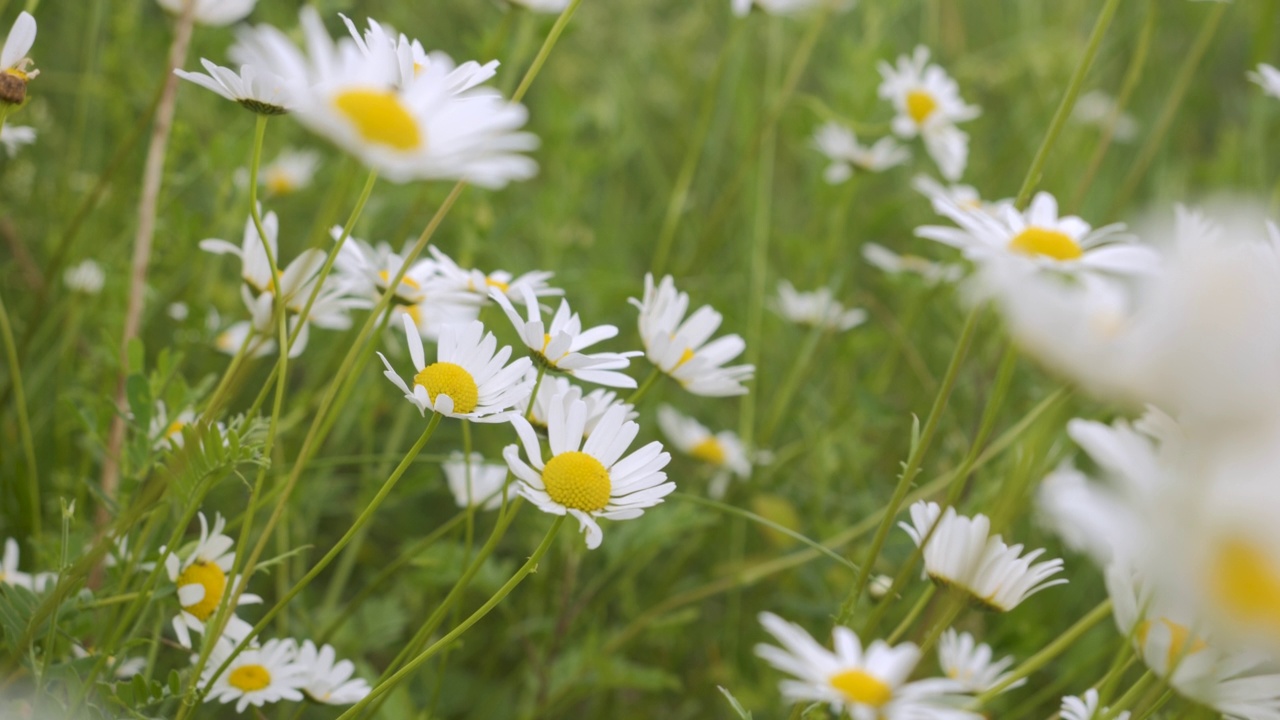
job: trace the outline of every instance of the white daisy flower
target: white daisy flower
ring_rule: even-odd
[[[465,508],[473,506],[483,510],[494,510],[501,506],[503,499],[503,489],[506,484],[508,469],[505,464],[487,462],[479,453],[471,453],[469,464],[465,455],[459,451],[454,451],[442,465],[449,488],[459,508]]]
[[[508,0],[511,4],[523,7],[533,12],[548,13],[562,13],[569,5],[572,0]]]
[[[587,407],[587,415],[583,430],[583,437],[588,437],[611,407],[618,406],[624,409],[626,420],[632,420],[638,417],[633,405],[619,400],[615,392],[601,388],[586,392],[563,377],[545,376],[537,392],[537,397],[532,399],[532,410],[530,410],[530,398],[523,399],[517,406],[521,416],[525,417],[535,428],[545,432],[553,403],[567,405],[579,400],[583,401]],[[526,380],[531,383],[536,382],[537,370],[530,368]]]
[[[185,427],[195,421],[197,417],[192,408],[185,408],[170,420],[166,405],[162,400],[157,400],[153,411],[148,430],[148,437],[153,439],[152,448],[159,450],[171,447],[179,448],[183,447],[184,441],[182,432]]]
[[[707,464],[716,469],[707,491],[713,499],[724,498],[731,475],[743,480],[749,479],[752,469],[751,461],[739,437],[731,431],[723,430],[714,434],[694,418],[683,415],[672,407],[664,404],[658,408],[657,420],[659,427],[669,444],[681,452]]]
[[[0,560],[0,584],[4,584],[21,587],[28,590],[34,590],[33,578],[31,574],[19,571],[20,555],[19,543],[13,538],[6,538],[3,556]]]
[[[503,422],[509,419],[511,408],[530,394],[532,383],[524,377],[533,362],[528,358],[519,358],[507,365],[512,350],[509,346],[498,349],[495,337],[478,321],[462,325],[447,325],[441,332],[437,353],[437,362],[427,365],[422,340],[412,319],[406,315],[402,317],[415,373],[412,388],[403,381],[382,353],[378,353],[386,368],[384,375],[405,393],[405,397],[424,413],[429,409],[438,414],[479,422]]]
[[[34,144],[37,138],[37,132],[34,127],[5,124],[0,130],[0,143],[4,148],[7,157],[13,158],[21,147]]]
[[[256,295],[273,293],[273,285],[271,265],[252,217],[246,221],[242,242],[238,247],[228,241],[214,238],[202,240],[198,244],[202,250],[215,254],[230,254],[241,258],[241,278]],[[266,237],[267,245],[281,270],[280,285],[286,301],[292,299],[319,270],[326,258],[325,252],[315,248],[306,250],[285,267],[280,258],[278,246],[279,222],[276,214],[273,210],[261,218]]]
[[[629,299],[639,310],[638,326],[647,358],[664,373],[676,380],[690,393],[705,396],[728,396],[745,394],[748,390],[742,383],[753,378],[755,368],[751,365],[723,366],[745,350],[745,341],[735,333],[707,342],[722,323],[722,315],[706,304],[685,319],[690,302],[687,293],[677,291],[671,276],[665,276],[659,285],[655,286],[652,274],[646,274],[644,294],[641,300]]]
[[[1023,545],[1008,546],[999,535],[990,536],[990,520],[980,513],[972,518],[958,514],[949,506],[944,513],[937,503],[920,501],[910,507],[911,523],[898,523],[918,546],[937,524],[924,549],[925,574],[936,582],[962,590],[983,607],[997,611],[1010,611],[1032,594],[1049,587],[1066,583],[1066,578],[1048,579],[1062,570],[1063,560],[1057,559],[1031,564],[1045,551],[1040,548],[1022,556]]]
[[[515,416],[511,421],[523,445],[527,460],[521,458],[518,444],[506,446],[503,455],[518,480],[517,491],[545,512],[557,515],[571,514],[579,523],[589,549],[597,548],[604,538],[597,519],[625,520],[640,517],[645,509],[658,504],[676,487],[662,470],[671,460],[660,442],[654,441],[622,458],[640,430],[637,423],[625,420],[626,410],[619,406],[611,407],[584,442],[583,433],[587,418],[587,404],[581,400],[565,403],[562,399],[552,398],[548,425],[550,459],[544,462],[538,439],[533,428],[523,417]]]
[[[86,259],[78,264],[68,267],[63,276],[64,281],[70,290],[88,295],[96,295],[100,293],[104,285],[105,275],[100,265],[91,259]]]
[[[358,702],[366,697],[371,689],[367,681],[361,678],[353,678],[356,666],[349,660],[337,661],[335,648],[327,644],[318,648],[311,640],[304,640],[294,660],[294,664],[304,669],[302,689],[311,700],[328,705],[346,705]]]
[[[175,75],[239,104],[252,112],[263,115],[277,115],[285,113],[293,108],[295,90],[290,80],[252,65],[242,65],[238,72],[202,58],[201,63],[208,74],[175,69]]]
[[[0,102],[16,105],[25,101],[27,81],[37,76],[40,71],[31,67],[33,61],[27,55],[34,43],[37,33],[37,25],[35,19],[29,13],[22,11],[12,26],[0,51]]]
[[[828,704],[837,716],[846,713],[855,720],[978,720],[983,716],[947,705],[958,701],[959,683],[946,679],[929,679],[907,682],[920,657],[919,649],[910,642],[893,647],[878,639],[864,649],[856,634],[846,627],[838,626],[833,630],[834,653],[822,646],[800,626],[767,612],[759,615],[761,624],[782,646],[756,645],[755,653],[777,669],[795,678],[782,681],[780,688],[783,696],[793,702],[818,702]]]
[[[1093,90],[1079,97],[1072,112],[1072,119],[1081,124],[1105,127],[1112,122],[1113,114],[1115,118],[1112,136],[1117,142],[1129,142],[1138,135],[1138,123],[1132,115],[1126,112],[1117,113],[1116,100],[1101,90]]]
[[[944,177],[953,182],[962,176],[967,162],[969,136],[954,125],[976,118],[981,111],[978,107],[965,104],[959,93],[958,85],[939,65],[929,63],[930,50],[919,45],[911,56],[900,55],[894,67],[883,61],[877,66],[883,79],[878,91],[879,96],[892,104],[897,113],[892,122],[893,132],[904,138],[922,137],[928,151]]]
[[[900,255],[876,243],[865,243],[862,248],[862,256],[869,264],[891,275],[909,273],[919,275],[929,286],[944,282],[955,282],[963,276],[965,270],[958,265],[938,263],[916,255]]]
[[[912,179],[912,187],[931,201],[935,202],[940,198],[944,199],[952,204],[971,210],[981,210],[991,214],[996,214],[1002,206],[1013,206],[1013,199],[1003,199],[990,202],[984,201],[976,188],[970,185],[955,183],[944,184],[925,174],[919,174]]]
[[[434,246],[427,247],[437,264],[436,268],[439,278],[433,283],[438,289],[452,293],[470,293],[481,303],[487,305],[490,301],[490,292],[497,289],[513,302],[524,303],[525,288],[536,298],[564,295],[564,290],[550,286],[547,281],[555,274],[547,271],[532,271],[516,276],[504,270],[498,270],[488,273],[475,269],[462,269],[454,260]]]
[[[1090,688],[1083,697],[1071,696],[1066,696],[1062,698],[1059,716],[1062,720],[1093,720],[1107,715],[1109,708],[1099,708],[1099,694],[1096,688]],[[1124,711],[1114,716],[1113,720],[1129,720],[1130,712]]]
[[[229,578],[227,574],[234,564],[235,552],[231,549],[234,541],[222,532],[226,523],[220,514],[216,515],[214,525],[211,531],[202,511],[198,516],[201,528],[200,539],[180,558],[179,553],[160,549],[169,579],[177,586],[177,599],[182,609],[173,619],[172,624],[179,641],[185,647],[191,647],[190,630],[204,634],[205,624],[214,614],[227,591],[234,593],[242,578]],[[242,639],[252,627],[232,614],[224,630],[224,638]],[[237,605],[262,603],[262,598],[255,594],[241,593]]]
[[[619,371],[630,366],[630,358],[642,355],[639,351],[619,353],[611,352],[583,352],[588,348],[602,341],[615,337],[619,333],[616,326],[602,325],[584,330],[578,314],[572,312],[566,300],[562,298],[558,309],[549,324],[543,322],[537,299],[527,285],[519,288],[528,317],[523,319],[505,294],[497,289],[491,289],[490,295],[502,308],[536,363],[586,382],[621,388],[634,388],[638,385],[633,378]]]
[[[452,60],[443,53],[427,53],[421,43],[402,34],[397,37],[394,29],[367,18],[368,27],[363,34],[359,31],[354,22],[344,15],[339,14],[357,46],[367,56],[379,56],[389,51],[394,54],[398,72],[396,87],[406,88],[434,62],[442,62],[452,68]],[[459,93],[480,85],[494,77],[499,64],[496,59],[482,65],[475,61],[468,61],[450,70],[446,81],[453,92]]]
[[[1260,63],[1257,67],[1256,71],[1251,71],[1247,73],[1247,77],[1262,88],[1265,94],[1278,98],[1280,98],[1280,71],[1275,67],[1265,63]]]
[[[824,180],[830,184],[839,184],[850,178],[855,167],[871,172],[880,172],[906,162],[910,159],[910,152],[900,145],[891,137],[884,137],[869,147],[861,145],[852,129],[837,122],[827,122],[814,133],[813,146],[828,158],[829,164],[824,172]]]
[[[988,645],[977,642],[970,633],[958,633],[949,627],[940,638],[938,649],[939,665],[946,676],[960,684],[965,692],[980,694],[1002,683],[1011,675],[1004,671],[1013,664],[1014,659],[1011,655],[993,663],[993,650]],[[1026,684],[1025,678],[1009,684],[1004,690],[1016,688]]]
[[[786,319],[797,324],[823,328],[834,331],[844,332],[862,324],[867,318],[866,311],[858,308],[847,309],[835,299],[830,287],[822,287],[813,291],[799,292],[789,281],[781,280],[778,286],[778,296],[773,304],[777,312]]]
[[[248,646],[232,659],[226,670],[214,679],[214,675],[235,649],[235,643],[226,638],[221,638],[211,651],[200,681],[201,688],[205,690],[205,702],[236,703],[236,712],[242,712],[250,705],[259,708],[268,703],[303,700],[302,689],[309,679],[309,669],[296,661],[298,649],[293,639],[273,639],[259,646]]]
[[[1118,223],[1095,229],[1077,216],[1059,216],[1056,199],[1046,191],[1036,194],[1027,210],[1020,212],[1011,205],[998,205],[994,213],[960,206],[944,198],[935,198],[933,204],[936,211],[954,221],[959,227],[924,226],[917,228],[916,235],[957,248],[971,259],[981,262],[997,258],[1021,260],[1038,268],[1070,273],[1102,272],[1117,275],[1151,274],[1159,267],[1160,256],[1154,249],[1134,242],[1132,236],[1122,234],[1125,226]]]
[[[320,154],[312,150],[301,150],[285,149],[272,161],[260,169],[259,182],[272,196],[281,196],[291,194],[308,187],[312,182],[321,160]]]
[[[199,24],[210,26],[225,26],[243,19],[253,10],[257,0],[157,0],[160,6],[174,15],[181,15],[189,2],[194,2],[194,20]]]
[[[833,11],[844,11],[854,6],[854,0],[731,0],[731,9],[736,16],[745,16],[750,12],[753,6],[768,14],[779,15],[791,15],[819,8],[826,4],[830,4]]]

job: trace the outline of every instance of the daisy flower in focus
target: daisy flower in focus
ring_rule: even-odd
[[[256,4],[257,0],[157,0],[160,6],[173,15],[182,15],[189,1],[194,4],[194,19],[199,24],[210,26],[225,26],[240,20],[247,16],[253,9]]]
[[[941,636],[938,647],[939,665],[946,676],[960,684],[964,691],[977,694],[985,692],[1003,682],[1011,674],[1004,672],[1013,663],[1014,659],[1011,655],[993,663],[993,650],[986,644],[978,643],[970,633],[958,633],[949,627]],[[1005,690],[1022,686],[1026,682],[1025,678],[1010,684]]]
[[[1132,115],[1117,108],[1115,99],[1106,93],[1099,90],[1093,90],[1079,97],[1071,115],[1072,119],[1079,123],[1104,128],[1111,124],[1113,115],[1115,117],[1112,136],[1117,142],[1128,142],[1135,138],[1138,132],[1138,123]]]
[[[318,648],[311,640],[305,640],[297,651],[294,664],[303,669],[302,691],[313,701],[331,705],[346,705],[358,702],[366,697],[371,689],[367,681],[361,678],[353,678],[356,666],[349,660],[337,660],[334,648],[327,644]]]
[[[664,404],[658,408],[657,422],[668,443],[681,452],[707,464],[716,470],[710,482],[708,493],[714,499],[724,498],[731,475],[743,480],[749,479],[752,469],[749,457],[736,433],[726,430],[713,434],[704,426],[696,420],[680,413],[672,407]]]
[[[4,148],[7,157],[13,158],[21,147],[35,143],[37,136],[35,128],[29,126],[7,125],[0,127],[0,143]]]
[[[879,96],[892,104],[897,114],[892,121],[893,132],[906,139],[921,136],[929,153],[946,179],[953,181],[962,177],[967,162],[968,136],[955,125],[976,118],[980,112],[978,107],[965,104],[960,96],[957,84],[939,65],[929,63],[930,50],[919,45],[911,56],[901,55],[893,66],[881,61],[878,68],[883,80],[878,90]]]
[[[814,133],[813,144],[830,162],[824,172],[824,180],[830,184],[839,184],[850,178],[855,167],[871,172],[880,172],[910,160],[910,153],[890,137],[885,137],[868,147],[860,144],[853,130],[839,123],[827,122]]]
[[[1280,70],[1266,63],[1260,63],[1257,67],[1257,71],[1251,71],[1247,73],[1247,77],[1262,88],[1266,94],[1280,99]]]
[[[1059,716],[1062,720],[1094,720],[1107,714],[1110,708],[1099,708],[1099,694],[1096,688],[1090,688],[1082,697],[1074,696],[1066,696],[1062,698]],[[1130,711],[1123,711],[1114,716],[1113,720],[1130,720]]]
[[[909,273],[920,275],[929,286],[944,282],[955,282],[963,276],[964,270],[959,265],[938,263],[916,255],[900,255],[876,243],[865,243],[862,248],[862,256],[869,264],[891,275]]]
[[[777,669],[794,677],[781,683],[781,692],[788,701],[826,703],[837,716],[846,713],[855,720],[910,720],[914,718],[929,718],[933,720],[980,720],[982,716],[947,705],[959,699],[954,695],[962,690],[959,684],[948,679],[929,679],[907,682],[920,658],[919,649],[910,642],[893,647],[878,639],[864,649],[857,635],[847,627],[837,626],[833,631],[834,652],[825,648],[800,626],[767,612],[759,616],[760,622],[782,647],[762,644],[756,646],[755,653]]]
[[[206,623],[214,614],[226,593],[234,593],[242,578],[229,578],[227,574],[234,564],[235,552],[231,550],[234,541],[222,532],[226,521],[220,514],[215,516],[214,527],[210,529],[205,516],[202,512],[198,514],[201,529],[200,538],[191,549],[181,555],[160,548],[169,579],[177,586],[177,599],[182,609],[171,622],[181,645],[191,647],[190,631],[204,632]],[[232,614],[224,631],[225,638],[242,639],[252,627]],[[262,603],[262,597],[248,593],[242,593],[237,601],[239,605]]]
[[[1059,216],[1057,201],[1049,193],[1041,192],[1036,194],[1026,211],[1019,211],[1010,204],[997,206],[994,213],[961,206],[945,198],[933,198],[934,209],[954,222],[958,227],[925,226],[917,228],[916,235],[957,248],[969,258],[979,262],[998,257],[1021,259],[1039,268],[1071,273],[1101,272],[1119,275],[1145,274],[1154,272],[1159,267],[1160,255],[1152,248],[1132,242],[1133,237],[1121,234],[1125,225],[1116,223],[1095,229],[1077,216]]]
[[[402,317],[409,349],[415,373],[412,377],[412,388],[403,381],[383,354],[378,353],[386,369],[384,375],[405,393],[405,397],[424,414],[428,409],[441,415],[479,422],[503,422],[509,419],[511,408],[530,393],[532,383],[523,377],[533,362],[528,358],[519,358],[507,365],[512,350],[509,346],[498,349],[496,339],[478,320],[464,325],[447,325],[441,332],[437,350],[437,361],[427,365],[422,340],[412,319],[406,315]]]
[[[567,405],[579,400],[583,401],[587,407],[587,414],[582,433],[584,438],[590,435],[607,411],[614,406],[623,408],[626,420],[632,420],[639,416],[632,404],[621,402],[615,392],[601,388],[586,392],[563,377],[546,376],[538,388],[536,398],[528,398],[520,402],[517,407],[521,414],[539,431],[546,431],[553,403]],[[537,371],[530,368],[526,380],[531,384],[535,383]]]
[[[96,295],[100,293],[104,285],[105,275],[100,265],[91,259],[87,259],[79,263],[67,268],[63,275],[64,282],[70,290],[88,295]]]
[[[633,378],[619,371],[629,367],[631,358],[644,354],[638,351],[621,353],[607,352],[583,352],[588,348],[602,341],[615,337],[618,333],[617,326],[603,325],[584,330],[580,316],[572,312],[566,300],[562,298],[558,309],[549,324],[542,321],[540,305],[527,285],[519,288],[528,317],[523,319],[504,293],[495,288],[489,294],[502,308],[536,363],[549,369],[572,376],[582,381],[613,387],[634,388],[638,385]]]
[[[649,360],[662,372],[673,378],[692,394],[706,396],[729,396],[745,394],[748,390],[742,383],[754,377],[754,365],[723,366],[745,350],[745,343],[739,335],[732,334],[707,342],[722,323],[722,315],[706,304],[685,319],[689,305],[689,295],[676,290],[672,276],[666,276],[655,286],[652,274],[646,274],[643,298],[629,300],[639,311],[639,331]]]
[[[234,650],[235,642],[221,637],[210,653],[200,681],[200,686],[205,692],[205,702],[236,703],[236,712],[241,713],[250,705],[257,707],[284,700],[303,701],[302,687],[308,682],[308,668],[296,662],[297,646],[292,639],[273,639],[259,646],[248,646],[232,659],[226,670],[215,678],[213,676]]]
[[[427,248],[437,263],[438,280],[434,283],[442,290],[459,293],[470,293],[482,304],[489,304],[491,290],[499,290],[513,302],[524,303],[526,287],[535,298],[564,295],[564,290],[549,286],[548,281],[555,274],[547,271],[532,271],[516,276],[504,270],[498,270],[487,273],[477,269],[463,269],[454,260],[434,246]]]
[[[638,424],[625,419],[627,412],[622,406],[611,406],[584,442],[583,431],[587,418],[587,404],[581,400],[565,403],[562,398],[552,398],[548,423],[549,459],[544,462],[538,438],[532,426],[521,416],[511,418],[525,452],[526,458],[520,458],[520,445],[513,444],[505,447],[503,455],[518,480],[517,491],[544,512],[559,515],[571,514],[579,523],[589,550],[599,547],[603,538],[598,519],[625,520],[640,517],[645,509],[658,504],[676,487],[662,470],[671,460],[660,442],[654,441],[623,457],[640,430]]]
[[[285,149],[272,161],[260,169],[259,182],[272,196],[281,196],[291,194],[308,187],[312,182],[321,159],[318,152],[311,150],[301,150]]]
[[[782,279],[778,286],[778,294],[774,307],[780,315],[793,323],[843,332],[858,326],[865,322],[867,315],[865,311],[858,308],[846,309],[836,300],[830,288],[822,287],[814,291],[800,292],[788,281]]]
[[[293,94],[296,90],[287,79],[253,65],[242,65],[238,72],[202,58],[201,62],[207,73],[193,72],[177,69],[173,72],[181,78],[213,92],[255,113],[268,116],[283,114],[291,110],[294,104]]]
[[[477,507],[483,510],[497,509],[503,502],[503,488],[506,483],[508,468],[503,464],[486,462],[479,453],[471,453],[469,464],[466,456],[459,451],[454,451],[442,465],[448,486],[459,508]]]
[[[924,550],[925,574],[937,583],[961,590],[986,609],[1008,612],[1034,593],[1052,586],[1067,583],[1066,579],[1050,579],[1062,570],[1063,560],[1057,559],[1031,564],[1045,551],[1040,548],[1022,556],[1023,545],[1007,546],[999,535],[990,536],[990,520],[982,513],[972,518],[959,515],[949,506],[944,513],[937,503],[920,501],[910,507],[911,523],[898,523],[919,547],[928,535]]]
[[[18,16],[5,39],[3,46],[0,50],[0,103],[15,105],[23,103],[26,96],[27,81],[37,76],[39,71],[30,67],[33,61],[27,55],[34,43],[37,33],[37,24],[32,15],[24,11]]]

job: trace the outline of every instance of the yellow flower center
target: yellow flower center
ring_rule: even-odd
[[[269,192],[274,195],[285,195],[291,193],[298,188],[296,184],[286,173],[279,171],[273,171],[268,173],[265,179],[265,183]]]
[[[204,596],[200,601],[188,606],[183,606],[184,610],[202,621],[207,620],[217,608],[222,598],[227,582],[226,574],[217,564],[198,560],[181,573],[176,582],[179,588],[189,585],[201,585],[204,589]]]
[[[426,389],[433,404],[441,393],[452,399],[454,404],[453,413],[463,414],[472,412],[478,404],[478,387],[472,375],[459,365],[447,362],[438,362],[430,365],[415,376],[414,381]]]
[[[509,284],[500,280],[486,277],[485,281],[485,285],[489,287],[496,288],[505,294],[509,292]]]
[[[938,106],[937,100],[929,92],[922,90],[912,90],[907,93],[906,100],[907,113],[917,125],[923,124],[929,116],[935,112]]]
[[[695,458],[714,465],[721,465],[725,462],[726,454],[724,447],[713,435],[705,439],[693,447],[690,451],[690,455]]]
[[[1169,631],[1171,638],[1166,660],[1168,667],[1173,667],[1184,658],[1205,649],[1207,645],[1203,640],[1194,636],[1188,628],[1167,618],[1161,617],[1157,621],[1165,625]],[[1136,630],[1136,637],[1141,645],[1145,647],[1153,621],[1148,620],[1139,624]]]
[[[852,702],[878,708],[892,699],[892,689],[882,680],[860,669],[854,669],[841,672],[829,678],[830,685],[841,692]]]
[[[388,146],[397,150],[407,151],[419,148],[423,141],[418,125],[411,113],[401,102],[397,94],[386,90],[352,89],[337,94],[333,101],[336,107],[355,127],[360,136],[367,142]]]
[[[551,499],[565,507],[590,512],[602,510],[608,504],[611,494],[611,481],[607,470],[594,456],[578,451],[570,451],[556,455],[548,461],[542,473],[542,480]]]
[[[249,664],[240,666],[231,671],[228,676],[228,684],[246,693],[261,690],[269,686],[271,682],[271,675],[266,667],[256,664]]]
[[[1268,555],[1254,543],[1236,538],[1224,543],[1217,550],[1211,583],[1216,598],[1232,616],[1243,621],[1263,624],[1273,632],[1280,631],[1280,570]]]
[[[1083,250],[1071,237],[1060,231],[1031,226],[1025,229],[1011,240],[1008,247],[1012,251],[1031,256],[1042,256],[1061,261],[1079,259],[1083,254]]]
[[[179,421],[173,421],[168,427],[165,432],[164,438],[172,438],[180,434],[186,423]]]
[[[422,289],[421,288],[420,284],[411,277],[406,276],[401,278],[400,283],[416,290]],[[379,279],[384,287],[390,283],[390,272],[383,270],[378,273]]]

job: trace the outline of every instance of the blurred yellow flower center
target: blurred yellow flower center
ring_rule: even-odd
[[[1031,256],[1042,256],[1061,261],[1079,259],[1083,254],[1083,250],[1071,237],[1060,231],[1031,226],[1027,228],[1013,238],[1008,247],[1012,251]]]
[[[238,667],[231,671],[228,676],[228,684],[246,693],[261,690],[269,686],[271,682],[271,674],[263,665],[251,664]]]
[[[1280,570],[1263,549],[1248,541],[1234,539],[1221,544],[1216,554],[1211,584],[1216,597],[1229,613],[1239,620],[1266,625],[1273,631],[1280,631]]]
[[[1199,638],[1193,636],[1187,627],[1163,617],[1158,619],[1168,630],[1170,634],[1170,642],[1166,660],[1169,667],[1173,667],[1183,659],[1206,648],[1207,644]],[[1136,629],[1136,636],[1141,646],[1145,646],[1153,621],[1142,621]]]
[[[182,429],[186,426],[185,422],[175,420],[174,422],[170,423],[165,432],[164,438],[172,438],[181,433]]]
[[[265,183],[269,192],[275,195],[284,195],[293,192],[297,187],[295,182],[285,173],[281,171],[273,171],[268,173],[265,179]]]
[[[570,451],[556,455],[548,461],[542,473],[542,480],[551,499],[568,508],[589,512],[603,510],[608,503],[611,495],[611,481],[607,470],[594,456],[578,451]]]
[[[485,285],[499,290],[504,293],[509,292],[509,284],[505,282],[491,278],[485,278]]]
[[[716,465],[720,465],[724,463],[726,458],[726,453],[722,444],[714,437],[708,437],[693,447],[690,451],[690,455],[697,459]]]
[[[439,395],[444,394],[453,400],[454,406],[453,413],[463,414],[472,412],[478,404],[478,387],[472,375],[459,365],[447,362],[438,362],[430,365],[417,374],[414,379],[415,383],[425,388],[432,402],[435,403]]]
[[[401,279],[400,283],[416,290],[420,288],[420,284],[410,277],[405,276]],[[388,285],[390,281],[390,275],[388,271],[385,270],[379,271],[378,276],[384,286]]]
[[[936,100],[928,91],[918,90],[911,90],[906,97],[906,108],[908,114],[916,124],[923,124],[929,116],[933,114],[939,105]]]
[[[184,610],[202,621],[207,620],[217,608],[222,598],[227,582],[226,574],[217,564],[203,561],[196,561],[178,576],[176,583],[179,588],[189,585],[201,585],[204,589],[204,594],[201,600],[189,606],[183,606]]]
[[[422,144],[422,138],[416,121],[394,92],[382,90],[353,89],[338,93],[333,103],[355,126],[362,139],[368,142],[387,146],[404,151],[416,149]]]
[[[832,676],[829,683],[853,702],[874,707],[879,707],[892,700],[892,689],[883,681],[860,669],[845,671]]]

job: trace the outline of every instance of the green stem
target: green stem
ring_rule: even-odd
[[[792,538],[823,554],[855,572],[859,571],[858,567],[844,557],[817,541],[757,514],[731,505],[695,495],[678,492],[670,494],[669,499],[686,501],[716,509],[734,516],[746,519]]]
[[[1108,598],[1097,606],[1056,639],[1020,665],[1002,680],[975,698],[972,707],[980,707],[1019,680],[1025,678],[1046,665],[1076,642],[1090,629],[1109,615],[1112,609],[1112,601]]]
[[[583,0],[573,0],[560,14],[521,82],[512,96],[512,102],[520,102],[528,91],[573,15]]]
[[[633,406],[637,404],[640,400],[649,390],[662,373],[659,367],[655,366],[650,373],[640,385],[624,402]]]
[[[936,585],[930,583],[921,594],[916,603],[899,624],[886,639],[888,643],[895,644],[911,626],[923,611],[936,592]],[[886,598],[893,596],[890,594],[886,594]]]
[[[546,373],[547,365],[543,362],[536,362],[538,369],[534,386],[533,386],[531,395],[529,397],[529,405],[526,417],[530,421],[533,419],[537,396]],[[469,469],[469,453],[468,455],[468,471]],[[471,478],[468,475],[468,484]]]
[[[33,439],[17,351],[9,315],[2,298],[0,298],[0,335],[4,340],[5,351],[11,374],[11,385],[13,389],[18,425],[23,451],[26,458],[28,479],[26,497],[26,513],[31,523],[30,530],[33,537],[38,539],[42,533],[40,488]],[[31,547],[36,548],[39,544],[32,542]]]

